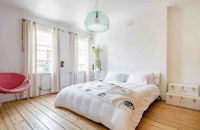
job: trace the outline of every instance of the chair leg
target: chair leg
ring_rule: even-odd
[[[25,90],[25,94],[28,101],[30,102],[29,96],[28,93],[28,88],[26,92]]]
[[[162,97],[161,96],[157,97],[160,98],[158,99],[162,101]]]
[[[15,92],[15,97],[17,101],[18,99],[17,98],[17,94]]]
[[[0,102],[0,108],[1,106],[3,103],[2,103],[5,95],[4,93],[1,97]]]

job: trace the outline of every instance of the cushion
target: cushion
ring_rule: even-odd
[[[131,74],[130,73],[129,78],[130,76],[129,81],[127,80],[128,83],[141,84],[154,84],[154,73],[141,73],[139,74]],[[133,81],[134,80],[136,81]]]
[[[146,75],[148,85],[149,84],[154,84],[154,73],[147,73],[143,75]]]
[[[120,72],[108,72],[104,80],[105,81],[103,82],[116,84],[124,82],[127,80],[128,74]]]
[[[20,74],[14,73],[0,73],[0,87],[7,89],[12,89],[18,86],[24,82],[25,78],[25,76]]]
[[[130,74],[128,79],[126,83],[131,84],[138,84],[142,85],[143,84],[144,85],[148,83],[148,79],[147,75],[143,74]]]

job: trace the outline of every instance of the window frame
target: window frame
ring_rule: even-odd
[[[44,25],[42,25],[38,24],[37,27],[36,32],[37,30],[37,42],[36,47],[37,45],[36,49],[37,47],[36,53],[37,57],[36,62],[37,60],[36,65],[36,72],[39,74],[48,74],[52,72],[52,63],[53,65],[52,60],[53,49],[52,38],[52,28],[48,26]],[[40,66],[43,69],[39,70]],[[43,42],[45,43],[42,43]]]

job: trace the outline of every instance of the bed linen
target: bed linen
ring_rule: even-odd
[[[133,103],[135,108],[130,112],[130,110],[123,109],[123,108],[116,105],[111,102],[103,100],[84,90],[88,90],[89,89],[84,87],[89,85],[91,88],[91,83],[94,87],[98,87],[105,83],[99,82],[90,82],[88,83],[73,85],[67,87],[61,91],[60,91],[56,97],[55,103],[55,107],[63,107],[67,109],[71,110],[81,115],[98,123],[100,123],[112,130],[134,130],[137,126],[142,117],[143,113],[149,106],[160,94],[159,87],[153,84],[143,85],[130,84],[128,85],[120,85],[121,88],[124,88],[132,91],[133,93],[131,98],[134,99]],[[105,89],[107,87],[106,91],[111,88],[115,86],[116,85],[105,85]]]

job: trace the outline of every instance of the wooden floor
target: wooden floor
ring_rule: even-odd
[[[67,130],[107,130],[107,128],[100,124],[95,123],[91,121],[68,110],[60,108],[54,108],[53,104],[56,94],[50,94],[52,95],[47,95],[34,98],[31,98],[29,103],[27,100],[21,100],[5,103],[1,106],[0,117],[0,130],[8,130],[6,129],[13,130],[15,129],[20,130],[31,130],[29,129],[39,130],[43,129],[60,130],[66,129]],[[190,110],[192,109],[186,109],[165,104],[164,102],[160,101],[155,101],[150,107],[144,114],[142,119],[140,123],[137,128],[137,130],[200,130],[200,111]]]

